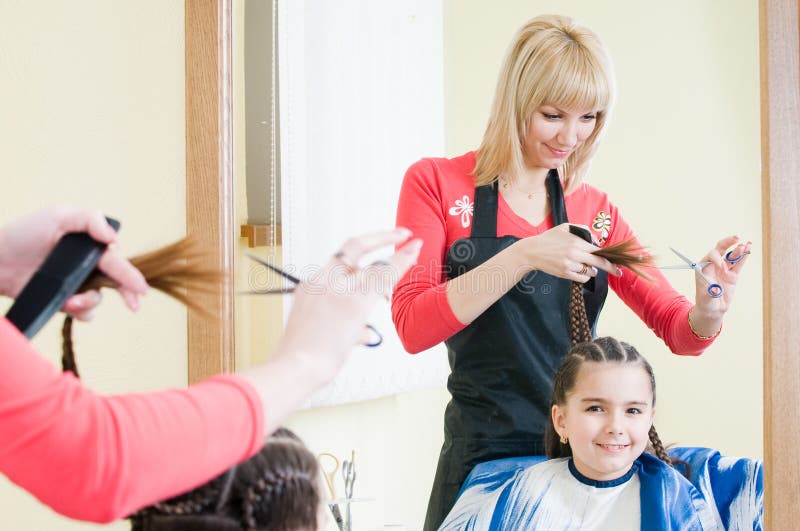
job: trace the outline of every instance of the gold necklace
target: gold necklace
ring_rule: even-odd
[[[511,190],[526,195],[528,200],[532,200],[535,196],[543,194],[547,197],[549,194],[546,189],[545,191],[528,192],[524,191],[517,188],[511,183],[501,176],[499,179],[502,183],[503,188],[507,190]]]

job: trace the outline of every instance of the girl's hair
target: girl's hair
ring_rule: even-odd
[[[318,528],[318,510],[322,501],[320,468],[317,460],[294,433],[282,427],[267,440],[260,452],[246,462],[232,468],[205,484],[187,493],[143,509],[131,516],[132,531],[175,531],[189,529],[200,531],[210,530],[283,531],[314,530]]]
[[[622,242],[595,250],[592,254],[606,259],[619,266],[626,267],[639,277],[650,280],[644,269],[655,266],[651,255],[633,239],[629,239]],[[583,284],[572,281],[570,293],[569,312],[571,345],[592,341],[591,329],[586,312],[583,294]]]
[[[130,262],[141,272],[150,286],[176,299],[205,317],[209,317],[207,310],[191,297],[191,293],[209,293],[224,277],[216,268],[207,265],[210,260],[208,255],[195,240],[185,238],[154,251],[131,258]],[[72,338],[73,317],[67,316],[62,327],[62,369],[79,376]],[[96,269],[77,291],[82,292],[94,289],[115,288],[117,283]]]
[[[492,183],[502,174],[519,175],[524,169],[523,145],[531,116],[541,105],[552,105],[568,109],[591,109],[597,113],[594,130],[584,143],[569,156],[559,170],[568,193],[583,179],[609,117],[615,94],[613,69],[609,55],[596,34],[565,16],[547,15],[532,19],[519,30],[506,54],[500,73],[490,117],[482,142],[478,150],[474,174],[476,186]]]
[[[563,360],[554,377],[551,407],[555,405],[564,406],[570,392],[574,389],[580,368],[586,363],[601,363],[634,364],[639,366],[648,374],[653,394],[653,405],[655,405],[656,389],[654,374],[651,365],[635,348],[628,344],[609,337],[603,337],[590,341],[576,344],[570,350]],[[569,443],[563,444],[551,421],[547,426],[545,438],[545,450],[548,458],[566,457],[571,456],[572,452]],[[671,465],[672,463],[653,425],[649,430],[650,450],[663,461]]]

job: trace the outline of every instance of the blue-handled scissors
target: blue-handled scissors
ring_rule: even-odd
[[[720,284],[713,282],[703,274],[702,269],[711,263],[709,261],[701,262],[695,262],[670,246],[670,250],[682,260],[686,263],[672,266],[662,266],[658,269],[693,269],[708,285],[707,292],[711,298],[718,298],[722,296],[724,290]],[[745,255],[744,253],[734,259],[730,257],[732,251],[728,251],[725,256],[725,261],[732,265],[737,263],[742,260]]]

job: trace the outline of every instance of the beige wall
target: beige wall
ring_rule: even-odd
[[[0,159],[2,166],[3,196],[0,221],[52,204],[63,203],[99,208],[122,221],[122,250],[127,254],[141,252],[177,239],[185,233],[184,50],[183,2],[152,0],[118,1],[86,0],[79,2],[44,1],[32,2],[0,1]],[[185,386],[187,378],[185,310],[155,292],[147,295],[137,316],[126,311],[115,294],[109,292],[92,325],[76,325],[75,338],[78,361],[87,386],[106,393]],[[51,531],[98,528],[61,518],[3,478],[0,487],[0,511],[3,529]],[[34,344],[54,362],[60,351],[57,319],[38,335]],[[106,529],[128,529],[125,523],[116,523]]]
[[[756,4],[743,0],[721,3],[680,0],[666,4],[625,2],[503,0],[489,3],[479,0],[445,0],[446,136],[449,156],[477,148],[486,122],[500,61],[514,31],[529,18],[547,12],[573,15],[598,32],[610,49],[616,66],[619,94],[615,116],[588,180],[608,192],[640,236],[662,262],[673,263],[667,245],[701,256],[721,237],[734,233],[754,241],[754,254],[741,281],[722,336],[700,359],[671,356],[663,345],[613,294],[609,296],[598,332],[624,338],[639,348],[653,362],[659,382],[658,426],[664,442],[718,447],[727,454],[762,456],[762,396],[760,242],[760,196],[757,27]],[[448,396],[445,389],[431,389],[363,403],[301,412],[289,422],[315,451],[330,451],[344,457],[354,447],[358,463],[357,495],[376,498],[358,507],[365,530],[381,524],[402,523],[413,529],[420,528],[442,439],[442,415]],[[671,273],[670,279],[681,292],[694,297],[690,274]]]

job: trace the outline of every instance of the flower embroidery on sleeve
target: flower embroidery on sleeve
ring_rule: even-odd
[[[449,212],[450,216],[461,216],[461,225],[465,228],[469,227],[470,223],[470,218],[473,214],[474,208],[474,203],[472,203],[467,195],[464,195],[462,199],[458,200],[455,200],[455,206],[450,207]]]
[[[593,221],[592,227],[595,231],[599,232],[600,236],[599,243],[602,245],[608,238],[612,223],[611,222],[611,216],[604,211],[600,211],[596,216]]]

